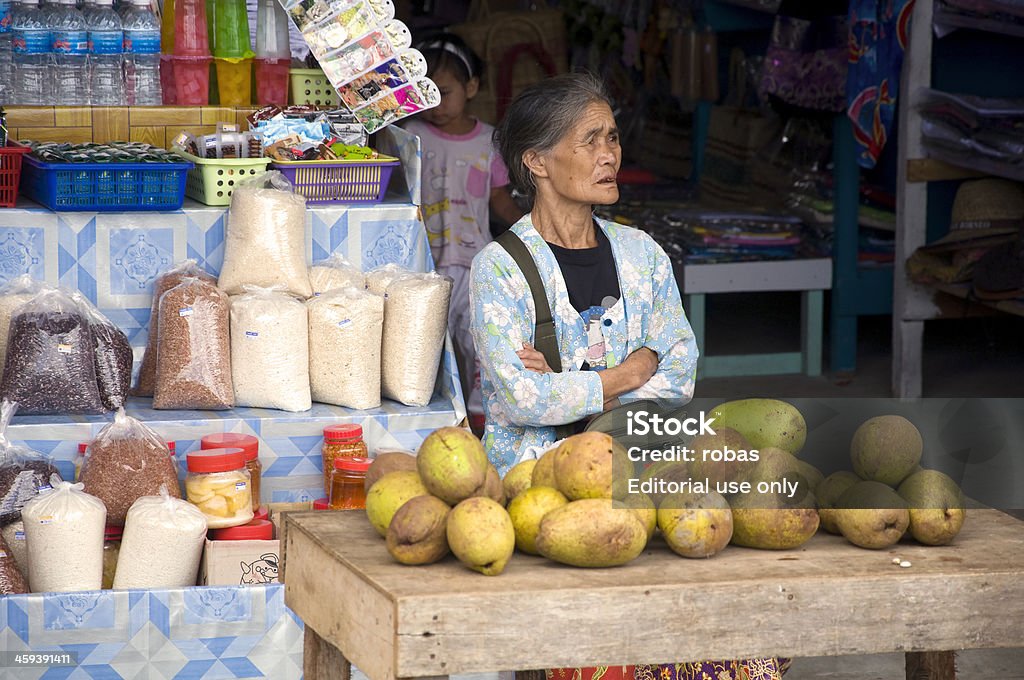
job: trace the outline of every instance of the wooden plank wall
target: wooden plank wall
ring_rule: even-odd
[[[214,106],[196,107],[38,107],[5,106],[10,139],[82,143],[86,142],[143,141],[167,149],[181,129],[195,134],[215,133],[217,122],[235,122],[244,130],[249,128],[245,117],[255,109]]]

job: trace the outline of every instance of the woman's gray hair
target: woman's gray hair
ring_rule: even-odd
[[[563,74],[545,79],[527,87],[510,104],[504,117],[493,132],[493,142],[507,166],[511,187],[533,202],[536,192],[535,178],[523,162],[523,155],[531,150],[541,153],[548,152],[571,131],[589,105],[596,102],[607,103],[611,108],[612,104],[602,82],[588,72]]]

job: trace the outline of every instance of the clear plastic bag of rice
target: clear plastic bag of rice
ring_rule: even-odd
[[[52,488],[43,492],[24,507],[23,514],[29,558],[29,584],[32,592],[61,592],[99,590],[102,584],[104,530],[107,512],[102,501],[84,491],[81,483],[64,482],[55,476],[51,481]]]
[[[271,171],[241,182],[233,190],[226,226],[224,261],[218,281],[219,287],[230,295],[241,294],[245,284],[267,287],[280,283],[289,292],[306,299],[312,294],[306,259],[306,220],[305,197],[292,192],[291,186],[279,171]]]
[[[18,407],[17,403],[4,399],[0,404],[0,526],[6,526],[19,520],[23,506],[37,495],[40,490],[49,488],[51,478],[55,475],[59,478],[59,473],[52,459],[27,447],[15,444],[9,439],[8,426]]]
[[[186,259],[158,276],[154,282],[148,333],[147,344],[139,372],[137,383],[132,392],[135,396],[153,397],[155,387],[157,364],[157,346],[159,326],[159,300],[165,292],[180,284],[185,277],[199,278],[215,285],[217,279],[199,267],[195,259]]]
[[[71,296],[78,304],[83,314],[89,321],[93,341],[95,370],[101,398],[105,407],[112,411],[124,406],[130,390],[134,357],[131,345],[125,333],[106,317],[80,291],[74,291]]]
[[[309,276],[312,289],[312,296],[316,297],[328,291],[348,287],[360,289],[365,288],[365,276],[361,270],[339,254],[335,253],[326,259],[315,262],[309,270]]]
[[[17,309],[11,320],[1,393],[6,398],[18,402],[20,414],[32,415],[98,414],[105,411],[96,379],[93,340],[89,321],[74,300],[63,292],[53,289],[45,289]]]
[[[313,400],[355,409],[375,408],[381,404],[381,343],[384,315],[384,299],[380,295],[350,287],[326,293],[307,302],[309,317],[309,374]]]
[[[427,406],[433,395],[446,335],[449,304],[453,282],[450,277],[433,273],[407,275],[396,279],[386,288],[385,311],[381,354],[382,358],[381,384],[383,396],[410,406]]]
[[[294,297],[275,288],[263,288],[247,285],[245,294],[232,298],[230,316],[231,354],[232,378],[236,406],[278,409],[293,412],[305,411],[311,408],[309,365],[308,317],[306,305]]]
[[[176,469],[166,443],[148,426],[119,409],[112,422],[102,429],[88,447],[80,476],[85,491],[99,498],[107,507],[107,523],[113,526],[123,526],[129,508],[139,497],[157,495],[163,485],[172,497],[180,498],[180,488]]]
[[[234,407],[230,353],[230,301],[223,291],[201,279],[186,277],[181,283],[163,294],[159,307],[159,332],[157,358],[157,374],[153,403],[153,409],[181,409],[224,410]]]
[[[31,299],[47,285],[25,273],[10,280],[0,288],[0,379],[2,379],[4,360],[6,356],[8,337],[11,319],[16,309]]]
[[[389,263],[375,268],[365,274],[365,283],[366,289],[373,293],[383,296],[391,283],[401,277],[414,273],[394,263]]]
[[[207,529],[206,515],[190,502],[169,495],[166,487],[161,487],[159,495],[139,497],[132,505],[127,514],[113,584],[113,589],[148,588],[175,588],[195,585]]]

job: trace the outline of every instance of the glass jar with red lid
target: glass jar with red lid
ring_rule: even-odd
[[[187,455],[187,473],[185,483],[187,499],[194,504],[206,515],[208,528],[215,529],[236,526],[250,522],[254,515],[253,511],[250,475],[245,466],[244,451],[239,448],[218,448],[193,451]]]
[[[329,509],[336,510],[364,509],[366,501],[365,481],[367,471],[373,460],[366,457],[339,457],[334,459],[334,469],[332,473]]]
[[[221,432],[206,435],[200,439],[200,446],[201,450],[220,448],[241,448],[245,457],[245,467],[249,471],[252,488],[251,489],[254,507],[258,507],[261,501],[261,486],[262,466],[259,459],[259,439],[255,436],[242,433]]]
[[[347,423],[329,426],[323,429],[324,439],[322,450],[322,454],[324,481],[324,490],[329,496],[331,489],[331,478],[335,459],[341,457],[368,457],[368,448],[363,439],[363,431],[360,425]]]

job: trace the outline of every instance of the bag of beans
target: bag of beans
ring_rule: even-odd
[[[26,274],[13,278],[0,288],[0,378],[2,378],[4,360],[6,356],[9,329],[12,316],[17,308],[31,299],[47,285]]]
[[[96,414],[105,411],[97,384],[94,356],[94,346],[89,321],[74,300],[60,290],[46,289],[18,308],[11,320],[1,395],[18,403],[21,414],[36,415]]]
[[[104,530],[107,513],[101,500],[83,491],[83,484],[62,481],[56,477],[51,480],[52,488],[42,493],[26,505],[23,512],[29,557],[29,584],[33,592],[61,592],[99,590],[102,584]]]
[[[153,409],[177,409],[222,410],[234,407],[230,353],[229,326],[230,304],[228,296],[214,285],[198,278],[185,277],[181,283],[163,294],[160,301],[158,317],[159,331],[157,355],[157,374],[153,404]]]
[[[342,256],[336,253],[325,259],[316,262],[308,271],[314,298],[324,293],[333,290],[348,287],[363,289],[365,285],[365,278],[362,271]]]
[[[279,171],[271,171],[237,184],[233,192],[226,225],[224,262],[218,281],[219,287],[230,295],[241,294],[245,284],[267,287],[277,284],[283,285],[286,291],[303,298],[312,297],[306,259],[306,221],[305,198],[291,191],[291,186]]]
[[[181,262],[157,277],[154,284],[149,324],[147,344],[139,372],[137,383],[132,393],[136,396],[153,397],[156,379],[158,327],[158,308],[160,297],[167,291],[181,283],[185,277],[194,277],[215,284],[217,279],[200,268],[195,260],[189,259]]]
[[[28,583],[18,566],[12,553],[5,540],[0,535],[0,595],[29,593]]]
[[[277,289],[261,288],[247,285],[245,294],[233,298],[231,302],[230,322],[232,380],[236,405],[240,406],[277,409],[294,412],[310,410],[311,406],[309,371],[309,349],[307,309],[303,302]]]
[[[42,490],[50,487],[50,480],[53,475],[61,476],[51,459],[27,447],[16,445],[11,442],[7,431],[10,421],[17,410],[18,405],[5,399],[0,404],[0,527],[20,521],[22,508]]]
[[[122,408],[117,411],[113,421],[102,429],[88,446],[80,477],[86,492],[102,500],[107,509],[107,523],[114,526],[123,526],[129,508],[139,497],[159,494],[160,486],[165,486],[172,497],[181,498],[180,489],[176,470],[167,445],[153,430],[140,421],[127,415]]]
[[[386,287],[382,348],[381,384],[383,396],[410,406],[426,406],[432,399],[447,330],[448,311],[453,282],[450,277],[432,273],[407,275],[396,279]]]
[[[148,588],[175,588],[195,585],[207,530],[207,516],[193,504],[170,495],[166,487],[161,487],[159,495],[139,497],[131,506],[127,515],[113,583],[113,589]]]
[[[384,318],[384,298],[365,290],[350,287],[329,292],[308,301],[309,321],[309,373],[312,395],[315,401],[357,409],[375,408],[381,404],[381,336]]]
[[[112,411],[124,406],[130,389],[134,357],[131,345],[125,333],[100,312],[86,297],[76,290],[71,296],[78,304],[83,314],[89,321],[93,340],[95,368],[100,395],[105,407]]]

